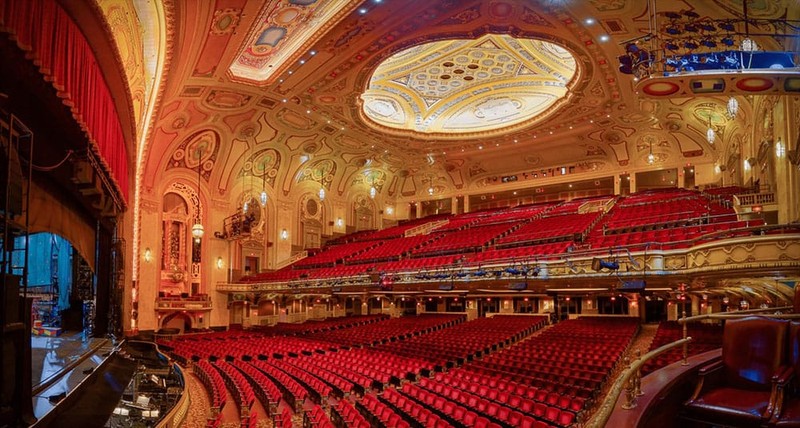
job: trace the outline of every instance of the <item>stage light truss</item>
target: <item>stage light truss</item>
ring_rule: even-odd
[[[796,68],[800,57],[797,52],[789,50],[763,51],[751,37],[770,37],[781,42],[790,38],[800,38],[800,21],[794,20],[752,19],[714,19],[703,17],[692,11],[664,12],[659,14],[661,23],[654,32],[625,42],[625,55],[619,56],[619,72],[633,75],[637,78],[643,78],[658,74],[666,76],[677,73],[711,70],[747,70]]]

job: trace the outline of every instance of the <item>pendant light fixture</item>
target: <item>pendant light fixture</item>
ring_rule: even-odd
[[[195,223],[192,227],[191,232],[196,242],[200,241],[204,234],[204,228],[200,220],[200,214],[199,210],[200,206],[199,199],[200,201],[200,180],[202,160],[202,151],[198,146],[197,153],[197,186],[198,208],[196,215]]]

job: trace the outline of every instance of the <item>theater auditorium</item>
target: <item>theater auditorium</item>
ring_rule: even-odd
[[[336,427],[525,427],[798,427],[800,420],[800,2],[790,0],[0,0],[0,327],[0,427]]]

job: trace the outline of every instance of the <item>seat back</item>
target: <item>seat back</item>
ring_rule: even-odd
[[[757,316],[753,316],[740,319],[727,321],[724,329],[722,358],[726,381],[732,386],[740,388],[753,388],[761,390],[768,390],[771,386],[771,378],[778,373],[779,368],[786,363],[789,321],[773,319]]]

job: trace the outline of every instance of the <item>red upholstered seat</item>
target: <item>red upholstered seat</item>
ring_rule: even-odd
[[[778,427],[786,428],[795,427],[800,428],[800,398],[795,394],[791,394],[783,385],[779,385],[779,396],[783,397],[783,402],[778,401],[775,412],[772,416],[771,423]],[[789,360],[793,371],[795,385],[800,381],[800,372],[800,321],[793,321],[790,323],[788,344]],[[795,308],[798,309],[798,292],[795,295]]]
[[[787,382],[781,375],[788,372],[786,368],[789,322],[761,317],[749,317],[741,319],[728,321],[724,329],[722,358],[700,369],[699,383],[694,394],[686,403],[689,418],[705,421],[738,425],[745,424],[760,424],[771,417],[778,395],[778,385]]]

